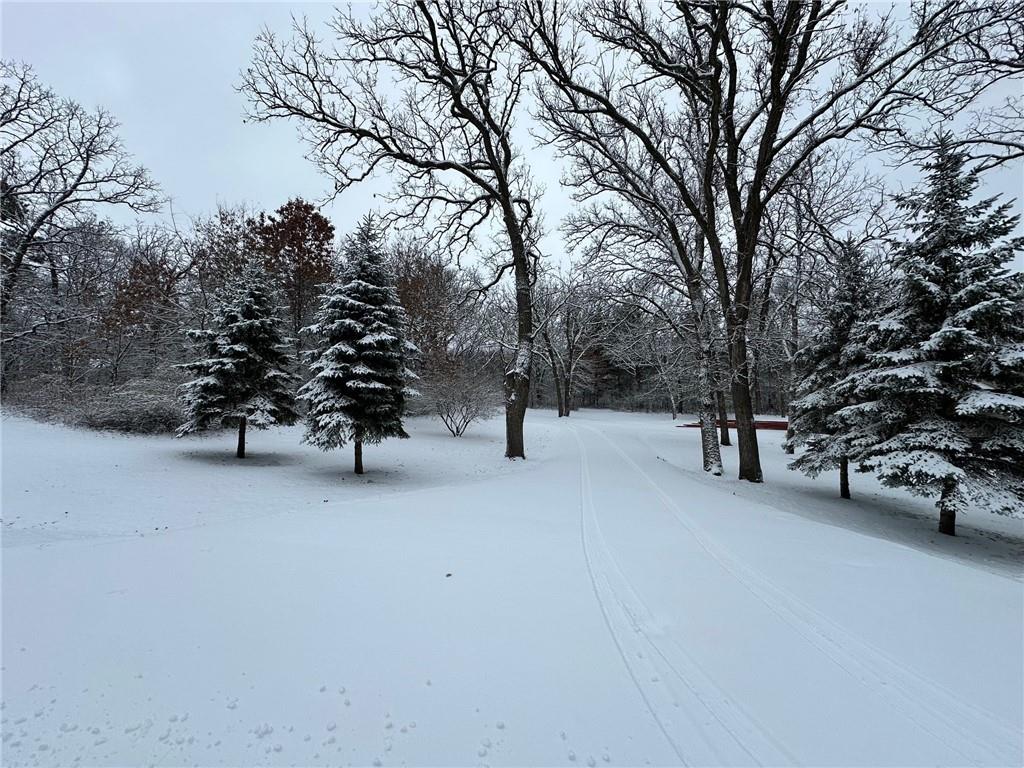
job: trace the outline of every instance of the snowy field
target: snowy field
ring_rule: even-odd
[[[762,432],[764,487],[701,476],[697,430],[676,428],[667,417],[584,411],[558,422],[549,412],[528,414],[526,463],[503,460],[500,419],[455,441],[434,421],[412,420],[411,439],[366,449],[366,476],[351,475],[349,450],[327,455],[299,444],[299,428],[250,434],[250,459],[234,460],[232,434],[181,440],[92,434],[8,417],[3,422],[3,765],[88,765],[1020,765],[1022,758],[1024,535],[1020,521],[964,515],[955,540],[935,534],[935,508],[853,475],[854,502],[837,499],[834,476],[811,481],[786,471],[778,433]],[[725,448],[727,472],[735,472],[735,448]]]

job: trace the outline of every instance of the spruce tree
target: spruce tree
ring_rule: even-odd
[[[412,375],[406,367],[406,354],[410,346],[405,339],[406,317],[387,267],[377,226],[367,217],[346,243],[343,254],[345,262],[339,277],[324,293],[315,323],[305,330],[315,339],[316,347],[310,355],[311,380],[300,390],[300,398],[308,404],[305,441],[326,451],[343,446],[350,440],[354,443],[355,473],[363,474],[362,447],[364,443],[375,444],[389,437],[407,438],[402,422],[408,390],[406,384]]]
[[[289,370],[290,359],[281,333],[275,298],[264,272],[256,263],[249,263],[235,280],[224,289],[218,299],[213,329],[189,331],[189,336],[202,349],[203,355],[195,361],[181,366],[196,377],[183,386],[183,403],[187,420],[178,430],[178,435],[214,428],[238,426],[237,458],[245,458],[246,426],[264,429],[273,424],[293,424],[297,418],[294,389],[296,378]]]
[[[854,451],[841,424],[835,418],[835,413],[850,402],[837,385],[863,360],[862,348],[850,340],[857,322],[865,319],[876,306],[878,295],[877,280],[863,248],[850,237],[832,247],[832,289],[823,300],[820,324],[808,345],[798,353],[797,362],[800,379],[790,421],[793,436],[786,441],[787,447],[804,449],[800,456],[789,464],[789,468],[799,470],[814,478],[821,472],[839,468],[840,497],[850,499],[849,478],[849,454]]]
[[[1024,248],[1024,238],[1009,238],[1018,220],[1009,214],[1010,204],[996,205],[997,198],[970,202],[979,181],[977,172],[966,168],[967,158],[944,135],[931,162],[924,166],[928,176],[922,188],[900,199],[900,205],[912,215],[911,238],[898,247],[896,254],[903,275],[895,304],[881,319],[864,324],[858,336],[868,349],[865,364],[838,386],[854,402],[836,413],[848,432],[846,439],[857,446],[852,456],[862,470],[875,470],[884,484],[906,488],[916,494],[938,496],[939,532],[955,536],[956,513],[969,506],[1019,516],[1024,508],[1024,276],[1007,271],[1006,264]]]

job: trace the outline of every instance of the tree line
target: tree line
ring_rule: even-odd
[[[524,411],[544,397],[565,417],[582,403],[692,411],[698,415],[703,468],[721,475],[729,418],[734,419],[739,479],[763,481],[755,413],[776,411],[790,416],[785,449],[810,473],[838,467],[847,496],[850,467],[939,499],[943,533],[969,503],[1015,512],[1021,505],[1021,285],[1007,266],[1021,246],[1007,202],[976,200],[983,175],[1024,158],[1024,120],[1019,96],[1000,89],[1023,76],[1024,8],[1015,1],[916,3],[892,9],[819,2],[754,4],[601,0],[592,3],[396,0],[368,17],[342,12],[321,31],[299,19],[288,37],[262,32],[238,84],[254,120],[295,119],[312,158],[340,194],[379,173],[394,181],[377,224],[387,235],[387,271],[405,312],[425,399],[456,435],[493,406],[500,379],[508,458],[525,458]],[[262,253],[262,267],[284,299],[286,328],[298,360],[308,353],[302,332],[345,265],[329,245],[298,270],[295,253],[315,253],[328,229],[309,210],[257,215],[225,210],[182,231],[150,228],[119,234],[92,212],[97,201],[148,211],[158,206],[156,186],[122,149],[110,116],[86,113],[38,85],[28,69],[5,63],[3,96],[4,272],[4,387],[9,397],[49,376],[71,393],[80,382],[138,380],[172,359],[158,353],[186,327],[207,328],[217,292],[239,270],[238,253]],[[554,149],[563,164],[559,190],[576,204],[554,232],[545,230],[544,192],[535,179],[528,134]],[[869,156],[924,178],[909,192],[869,172]],[[571,263],[558,267],[546,252],[557,234]]]

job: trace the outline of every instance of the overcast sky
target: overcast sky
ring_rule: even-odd
[[[287,31],[291,12],[318,20],[328,18],[333,8],[326,4],[295,5],[224,3],[2,3],[3,57],[23,60],[35,68],[40,79],[60,94],[90,106],[105,106],[120,122],[125,146],[147,167],[182,215],[212,212],[218,203],[248,202],[260,208],[275,208],[296,194],[312,199],[321,198],[327,188],[319,173],[306,161],[292,125],[243,123],[244,98],[234,89],[249,58],[252,42],[262,25]],[[353,196],[352,204],[365,212],[366,195]]]
[[[211,213],[219,203],[243,203],[271,211],[293,196],[321,200],[329,187],[305,157],[291,123],[244,124],[245,101],[235,88],[250,57],[252,41],[263,25],[286,34],[293,14],[321,23],[334,13],[331,3],[282,4],[272,3],[22,3],[5,1],[0,6],[2,57],[25,61],[35,68],[40,79],[58,93],[88,106],[103,106],[119,119],[125,146],[145,165],[173,202],[175,212],[184,217]],[[549,229],[553,229],[568,205],[558,188],[558,168],[548,151],[530,150],[534,175],[548,189],[544,202]],[[374,205],[373,187],[350,190],[324,210],[342,233]],[[988,190],[1024,198],[1021,165],[991,177]],[[549,238],[548,249],[558,250],[557,239]]]

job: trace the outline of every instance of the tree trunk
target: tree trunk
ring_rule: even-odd
[[[764,408],[760,378],[760,352],[759,348],[760,344],[756,343],[750,353],[749,374],[749,390],[752,394],[753,402],[752,408],[754,413],[764,413]]]
[[[719,440],[715,427],[715,405],[710,390],[702,393],[699,418],[700,424],[702,450],[703,470],[719,477],[723,472]]]
[[[546,328],[542,333],[547,353],[548,361],[552,376],[555,392],[557,412],[559,419],[565,415],[565,399],[563,385],[563,378],[560,370],[558,358],[554,351],[550,336]]]
[[[713,330],[710,313],[698,275],[690,274],[687,281],[687,290],[690,300],[696,356],[699,409],[698,417],[700,426],[703,470],[718,477],[723,473],[719,439],[715,429],[714,360]],[[704,239],[698,234],[695,246],[699,253],[703,253]]]
[[[525,458],[523,426],[529,392],[529,380],[528,375],[519,375],[513,370],[506,373],[505,380],[506,415],[506,450],[505,457],[510,458]]]
[[[730,446],[731,444],[728,422],[728,411],[726,405],[725,392],[717,389],[716,394],[720,435],[720,444],[724,446]]]
[[[525,458],[523,427],[529,396],[534,337],[533,322],[532,288],[530,258],[512,199],[509,192],[504,198],[503,217],[511,248],[516,290],[517,336],[517,346],[511,369],[506,371],[504,382],[506,419],[506,458]]]
[[[785,452],[789,454],[795,454],[795,447],[793,443],[794,431],[792,425],[792,421],[794,413],[793,404],[797,388],[796,381],[798,373],[797,368],[797,354],[799,350],[799,304],[802,276],[802,255],[803,233],[800,202],[798,198],[796,205],[796,228],[797,240],[795,260],[795,278],[790,305],[790,337],[788,341],[788,365],[786,394],[787,398],[787,413],[788,423],[786,435]],[[844,467],[847,459],[843,458]],[[847,494],[844,498],[850,498]]]
[[[752,272],[759,216],[755,215],[746,222],[745,230],[739,238],[738,264],[742,265],[736,278],[735,297],[730,296],[729,278],[724,267],[725,262],[720,243],[716,239],[713,252],[722,320],[725,326],[730,388],[735,415],[738,441],[739,479],[759,483],[763,481],[758,448],[750,386],[750,369],[746,335],[753,277]],[[703,244],[703,238],[698,238],[698,245]],[[708,208],[708,213],[712,213],[714,208]]]
[[[749,385],[749,367],[745,334],[745,325],[732,319],[729,323],[729,338],[728,342],[732,377],[731,392],[736,420],[739,462],[739,479],[759,483],[764,480],[759,458],[759,451],[754,423],[754,413]]]
[[[719,439],[715,427],[715,417],[716,407],[712,384],[711,357],[702,334],[697,334],[697,359],[699,395],[700,395],[699,416],[701,435],[703,470],[719,477],[723,471]]]
[[[565,373],[563,382],[564,404],[564,416],[569,417],[573,407],[573,376],[571,366]]]
[[[939,532],[946,535],[955,536],[956,512],[955,502],[952,497],[956,486],[952,483],[947,483],[943,489],[938,506],[940,511],[939,524]]]
[[[844,499],[851,499],[849,481],[849,459],[845,456],[840,459],[840,496]]]
[[[245,449],[246,431],[247,419],[243,415],[239,422],[237,446],[236,457],[240,459],[245,458]]]
[[[359,475],[364,474],[362,455],[362,441],[357,438],[354,442],[354,472]]]

